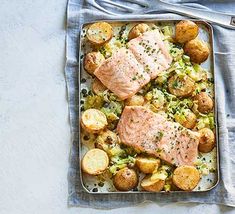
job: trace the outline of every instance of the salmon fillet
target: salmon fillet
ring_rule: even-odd
[[[172,59],[162,39],[158,30],[150,31],[145,33],[141,36],[135,39],[132,39],[127,45],[128,48],[121,48],[110,57],[103,62],[100,67],[95,70],[94,75],[110,90],[115,94],[122,100],[126,99],[132,96],[137,92],[152,79],[156,78],[159,74],[167,70],[171,63]]]
[[[197,158],[198,152],[198,147],[199,139],[198,135],[194,132],[183,127],[179,124],[175,122],[168,121],[163,115],[159,114],[140,106],[126,106],[122,114],[119,122],[117,128],[118,133],[122,143],[132,147],[137,151],[146,153],[157,157],[169,163],[177,166],[184,165],[193,165]]]

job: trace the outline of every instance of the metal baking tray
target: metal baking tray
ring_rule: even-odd
[[[209,175],[203,176],[196,188],[191,192],[204,192],[209,191],[214,188],[218,184],[220,179],[219,164],[219,159],[218,124],[217,115],[216,86],[216,78],[214,62],[213,29],[211,25],[204,21],[200,20],[191,20],[198,24],[199,28],[199,38],[207,42],[210,46],[210,54],[208,60],[204,62],[202,67],[208,70],[211,74],[214,80],[214,107],[215,129],[216,146],[211,153],[204,153],[201,158],[205,160],[211,159],[216,169],[214,173],[209,173]],[[89,176],[82,172],[81,167],[81,160],[83,156],[90,148],[94,147],[94,145],[84,145],[82,142],[82,137],[80,123],[79,124],[79,143],[80,175],[81,183],[85,191],[92,194],[123,193],[144,193],[153,194],[153,192],[145,192],[139,190],[139,186],[138,188],[131,191],[125,192],[117,191],[112,184],[112,180],[102,176]],[[79,118],[81,118],[82,106],[84,100],[81,94],[82,90],[85,89],[89,91],[92,82],[92,78],[84,69],[83,65],[83,61],[84,55],[92,50],[89,43],[84,36],[87,27],[91,24],[97,22],[97,21],[82,24],[80,31],[79,50],[78,56],[79,66],[78,74],[79,88],[80,95],[79,98]],[[130,28],[138,23],[148,23],[149,25],[154,24],[159,26],[170,25],[174,26],[178,22],[183,19],[178,20],[152,19],[145,19],[143,20],[98,20],[107,22],[111,24],[114,30],[114,35],[120,31],[120,27],[125,24]],[[182,194],[186,191],[170,191],[171,194],[182,192]],[[169,194],[169,192],[162,191],[161,193]],[[144,176],[140,175],[140,179]]]

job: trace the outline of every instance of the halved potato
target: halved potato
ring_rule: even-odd
[[[151,180],[151,175],[146,175],[148,176],[145,176],[143,180],[141,182],[141,186],[144,190],[152,192],[159,192],[164,188],[165,182],[166,181],[158,179],[156,180]]]
[[[183,20],[176,24],[176,28],[175,37],[178,43],[184,43],[191,40],[196,38],[199,32],[199,28],[197,24],[189,20]]]
[[[204,128],[200,130],[199,131],[200,137],[199,144],[198,148],[200,152],[206,153],[211,151],[214,148],[215,144],[215,136],[212,130],[208,128]]]
[[[144,23],[140,23],[140,24],[135,25],[130,31],[128,35],[128,39],[130,40],[135,38],[141,35],[145,32],[149,30],[150,29],[148,25]]]
[[[183,165],[185,166],[180,166],[175,169],[173,173],[173,183],[179,188],[186,191],[190,191],[194,189],[198,184],[200,180],[200,175],[198,170],[193,166],[189,166]]]
[[[99,52],[91,52],[87,54],[86,55],[84,61],[84,67],[87,72],[92,75],[93,75],[94,71],[100,66],[105,59],[103,55]]]
[[[95,79],[92,85],[92,89],[95,94],[99,94],[104,92],[107,88],[103,85],[103,83],[96,78]]]
[[[82,114],[81,123],[82,128],[86,131],[90,133],[97,133],[104,129],[107,125],[108,124],[107,119],[104,113],[96,109],[88,109]]]
[[[145,101],[143,96],[139,95],[133,95],[133,96],[125,100],[125,104],[128,106],[142,106],[144,104],[144,100]]]
[[[102,150],[98,149],[92,149],[88,151],[84,156],[81,163],[82,165],[82,170],[87,173],[91,175],[97,175],[102,173],[105,171],[109,164],[109,159],[107,153]]]
[[[101,45],[105,43],[111,39],[113,35],[113,30],[111,25],[106,22],[97,22],[89,26],[89,28],[87,30],[86,35],[89,41],[94,44],[97,45]]]
[[[136,158],[136,162],[135,162],[137,167],[138,167],[140,171],[146,174],[153,173],[153,171],[157,169],[159,167],[160,163],[160,159],[158,159],[150,157],[139,156]]]

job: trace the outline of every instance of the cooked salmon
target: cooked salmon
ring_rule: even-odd
[[[183,127],[179,124],[174,122],[168,121],[162,114],[155,113],[150,110],[140,106],[126,106],[122,114],[119,122],[117,128],[118,133],[122,143],[132,147],[137,151],[146,153],[157,157],[169,163],[177,166],[184,165],[193,165],[196,160],[198,153],[198,147],[199,139],[198,135],[194,132]]]
[[[171,63],[172,59],[162,39],[158,30],[153,30],[145,33],[141,36],[131,40],[127,45],[127,48],[121,48],[110,57],[103,62],[100,67],[95,70],[94,75],[110,90],[115,94],[122,100],[126,99],[132,96],[137,92],[152,79],[156,78],[159,74],[167,70]]]

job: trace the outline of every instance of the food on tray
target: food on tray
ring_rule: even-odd
[[[89,29],[88,27],[86,35],[88,39],[91,43],[92,43],[96,45],[101,45],[109,41],[113,36],[113,31],[112,27],[109,23],[105,22],[98,22],[89,26]]]
[[[180,43],[184,43],[194,39],[196,38],[199,32],[199,28],[197,24],[189,20],[183,20],[176,24],[175,31],[175,35],[176,41]]]
[[[205,92],[201,92],[195,96],[194,99],[197,103],[196,103],[198,110],[202,113],[208,113],[212,111],[213,107],[213,101],[209,95]]]
[[[212,130],[208,128],[204,128],[200,130],[199,129],[200,136],[199,147],[199,151],[205,153],[209,152],[214,148],[215,144],[215,136]]]
[[[168,69],[172,59],[165,45],[162,40],[158,30],[150,31],[145,33],[141,36],[131,40],[127,45],[128,49],[123,47],[113,54],[110,58],[106,59],[102,65],[95,70],[94,74],[102,83],[122,100],[126,99],[134,95],[138,91],[152,79],[156,78],[160,73],[164,72]]]
[[[211,172],[216,169],[215,164],[215,128],[215,121],[213,108],[214,102],[214,83],[211,71],[204,68],[204,64],[198,65],[207,59],[210,52],[209,48],[205,42],[200,40],[199,25],[191,21],[185,20],[179,22],[174,26],[163,23],[159,25],[153,22],[143,23],[113,23],[99,22],[88,26],[82,33],[83,42],[81,46],[85,51],[84,69],[92,76],[82,72],[82,86],[86,85],[81,91],[81,110],[82,144],[88,151],[84,156],[82,162],[82,170],[90,175],[99,175],[97,176],[87,176],[92,179],[100,179],[110,186],[107,191],[123,191],[138,190],[154,192],[165,191],[185,191],[200,190],[201,186],[200,178],[208,181]]]
[[[128,39],[130,40],[140,36],[145,32],[149,30],[150,28],[147,24],[143,23],[142,23],[135,25],[130,31],[128,35]]]
[[[180,124],[186,128],[191,129],[195,127],[197,119],[196,115],[189,109],[181,109],[183,110],[179,111],[174,115],[176,122],[180,123]]]
[[[183,165],[183,166],[178,167],[174,170],[173,175],[173,181],[176,186],[181,189],[186,191],[190,191],[194,189],[198,184],[200,180],[200,176],[199,172],[195,167],[191,166],[187,166]]]
[[[92,91],[96,94],[98,95],[99,94],[104,92],[107,88],[96,78],[95,78],[92,85]]]
[[[177,166],[182,165],[193,165],[197,157],[198,153],[198,148],[199,138],[197,134],[191,131],[186,129],[179,124],[178,123],[169,121],[164,117],[160,114],[155,113],[150,110],[143,107],[137,106],[131,106],[133,107],[126,106],[124,109],[118,124],[117,129],[121,142],[136,149],[136,151],[143,152],[148,154],[153,155],[169,163]]]
[[[107,119],[104,113],[96,109],[88,109],[82,114],[81,123],[82,128],[88,132],[95,133],[96,133],[102,130],[106,127],[108,123],[107,124]]]
[[[99,52],[92,52],[88,53],[85,57],[84,63],[84,67],[89,74],[93,75],[93,73],[96,69],[97,68],[100,66],[105,59],[103,55]]]
[[[207,60],[207,59],[209,55],[210,51],[207,44],[201,40],[199,39],[195,39],[187,42],[184,46],[184,48],[185,54],[189,56],[192,62],[200,64],[201,63]]]
[[[103,173],[107,168],[109,164],[109,159],[107,153],[102,150],[98,149],[92,149],[88,151],[84,156],[81,163],[82,169],[85,172],[91,175],[97,175]]]
[[[160,165],[160,159],[155,158],[151,157],[148,157],[139,155],[136,159],[136,165],[140,171],[146,174],[148,174],[152,173],[156,170],[157,170]]]
[[[120,191],[128,191],[135,188],[138,184],[138,177],[136,171],[127,167],[124,168],[118,171],[115,175],[113,179],[113,183],[116,189]]]
[[[186,97],[191,96],[195,88],[195,81],[188,76],[186,75],[182,77],[177,75],[173,75],[169,80],[169,83],[168,88],[171,94],[175,95],[179,97]]]

